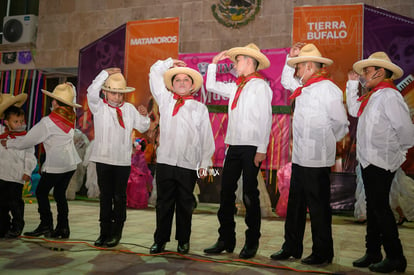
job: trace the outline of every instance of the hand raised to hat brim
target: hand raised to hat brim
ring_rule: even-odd
[[[115,67],[111,68],[108,68],[104,70],[110,75],[117,73],[121,73],[121,69],[120,68],[116,68]]]
[[[212,64],[216,64],[220,61],[228,58],[230,57],[225,53],[227,53],[227,49],[226,51],[223,51],[218,54],[213,58],[212,63]]]
[[[359,76],[355,71],[351,70],[348,72],[348,80],[359,80]]]
[[[306,43],[302,42],[298,42],[294,44],[291,48],[289,53],[289,57],[297,57],[299,54],[302,47],[306,45]]]
[[[176,59],[173,59],[173,67],[186,67],[187,65],[184,61]]]

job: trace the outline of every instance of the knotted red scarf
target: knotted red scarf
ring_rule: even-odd
[[[120,106],[116,107],[113,106],[106,101],[106,99],[103,99],[103,102],[107,104],[110,107],[116,109],[117,118],[119,123],[121,127],[125,129],[125,125],[124,124],[122,110],[119,108],[123,106],[124,102],[122,102],[122,104]]]
[[[0,139],[5,139],[9,138],[14,139],[18,136],[23,136],[27,134],[27,131],[22,131],[18,132],[14,131],[9,131],[8,127],[6,127],[4,133],[0,134]]]
[[[238,86],[234,99],[231,106],[231,110],[233,110],[237,105],[238,100],[241,93],[244,87],[250,80],[255,78],[264,79],[264,78],[261,74],[257,72],[254,72],[246,76],[241,76],[236,79],[236,83]]]
[[[320,71],[312,75],[310,79],[302,86],[297,88],[290,96],[289,99],[294,99],[300,95],[301,95],[302,91],[302,89],[313,84],[324,80],[328,80],[333,81],[327,77],[329,77],[329,74],[323,67]]]
[[[190,99],[194,99],[195,98],[191,95],[181,96],[175,93],[173,93],[173,97],[176,101],[176,103],[175,103],[172,116],[175,116],[179,110],[185,103],[185,101]]]
[[[368,103],[369,100],[372,95],[372,94],[381,89],[387,88],[391,88],[397,91],[398,91],[396,87],[391,79],[384,79],[383,81],[377,84],[374,88],[364,95],[358,98],[357,100],[361,102],[357,115],[358,117],[361,115],[365,108]]]
[[[51,113],[49,114],[49,118],[61,129],[67,134],[70,130],[75,128],[75,125],[76,115],[73,109],[73,107],[67,106],[60,106],[54,109],[53,109]]]

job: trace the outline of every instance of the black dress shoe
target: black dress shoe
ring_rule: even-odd
[[[111,238],[105,243],[107,247],[114,247],[118,245],[120,241],[120,238],[112,237],[114,238]]]
[[[104,235],[101,234],[95,242],[94,245],[98,247],[102,247],[106,246],[106,243],[107,237],[108,236]]]
[[[303,261],[300,261],[304,264],[311,265],[318,265],[330,263],[332,262],[332,256],[331,258],[327,258],[321,257],[317,255],[312,253],[311,255],[301,260]]]
[[[19,237],[21,234],[22,230],[20,230],[10,229],[4,236],[5,238],[9,238],[11,239]]]
[[[397,221],[397,225],[401,225],[405,222],[409,222],[408,221],[406,217],[400,217],[398,223]]]
[[[258,248],[259,245],[258,244],[250,245],[245,244],[241,251],[239,255],[239,258],[243,259],[247,259],[252,258],[256,255]]]
[[[400,258],[396,259],[392,259],[386,258],[382,261],[378,263],[375,264],[371,264],[369,267],[370,271],[382,273],[390,273],[394,271],[401,272],[405,272],[407,266],[407,262],[405,257],[403,256]]]
[[[212,254],[216,254],[220,253],[225,250],[230,253],[231,253],[234,251],[235,243],[227,244],[223,241],[217,241],[214,245],[205,249],[204,250],[205,253]]]
[[[57,228],[51,233],[51,237],[53,238],[60,239],[60,238],[65,239],[69,238],[70,232],[69,228]]]
[[[275,260],[286,260],[290,258],[290,257],[294,257],[294,258],[298,259],[302,256],[297,254],[291,253],[283,249],[282,249],[277,252],[271,255],[270,257]]]
[[[365,254],[364,256],[359,259],[358,259],[353,262],[353,266],[356,267],[368,267],[372,264],[373,264],[381,262],[382,258],[382,254]]]
[[[30,236],[37,237],[43,235],[46,237],[50,237],[52,232],[53,231],[52,226],[46,226],[40,225],[34,230],[29,232],[25,232],[24,235],[26,236]]]
[[[180,242],[177,247],[177,252],[181,254],[187,254],[189,251],[190,246],[189,243],[180,244]]]
[[[157,254],[163,252],[165,249],[165,243],[155,243],[151,246],[150,250],[150,254]]]
[[[118,236],[114,236],[108,239],[105,244],[106,244],[106,246],[110,247],[114,247],[118,245],[120,241],[121,237],[122,236],[116,235]]]

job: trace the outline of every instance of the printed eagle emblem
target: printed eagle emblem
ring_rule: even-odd
[[[214,4],[211,6],[213,14],[217,21],[227,27],[235,28],[239,28],[241,26],[247,25],[247,23],[253,20],[255,16],[259,11],[261,6],[261,0],[220,0],[218,4]]]

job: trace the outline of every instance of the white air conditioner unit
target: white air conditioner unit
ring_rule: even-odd
[[[15,16],[8,16],[4,17],[3,22],[3,37],[2,44],[32,43],[36,43],[37,23],[37,15],[17,15]]]

